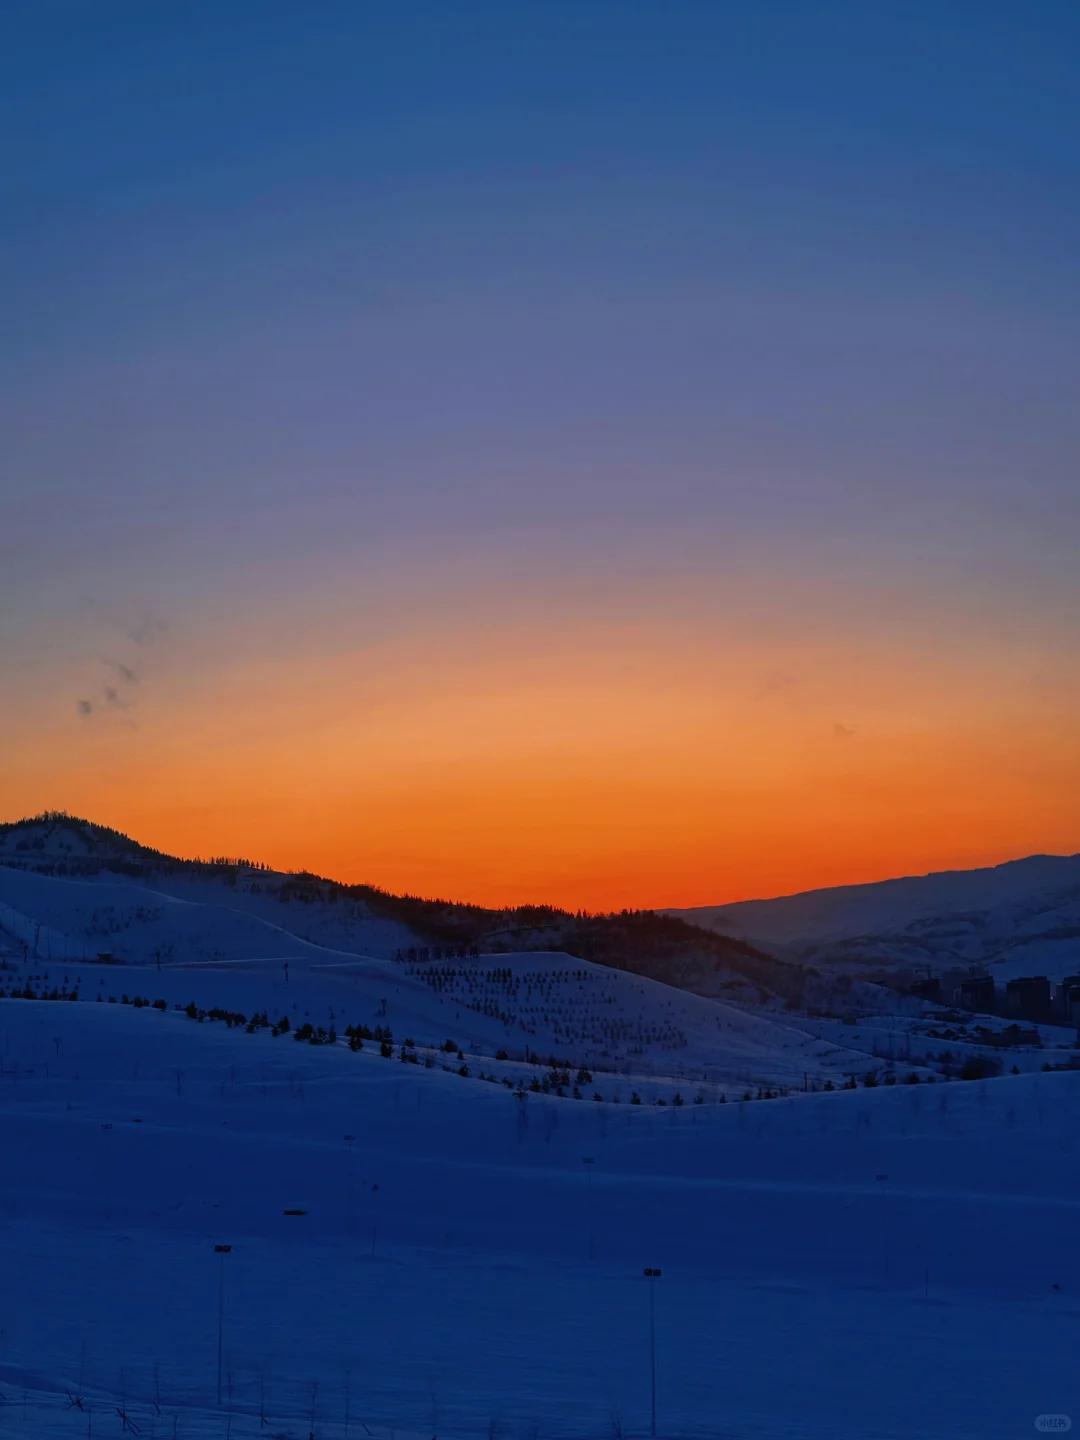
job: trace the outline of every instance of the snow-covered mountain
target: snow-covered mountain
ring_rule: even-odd
[[[815,965],[846,966],[862,969],[881,967],[944,969],[975,964],[989,969],[1000,979],[1036,973],[1058,978],[1080,971],[1080,855],[1068,856],[1034,856],[988,868],[908,877],[871,884],[818,890],[774,899],[670,911],[690,922]]]

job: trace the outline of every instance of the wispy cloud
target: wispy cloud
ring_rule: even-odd
[[[139,689],[144,683],[145,665],[143,658],[130,655],[125,659],[99,651],[95,658],[99,671],[99,689],[92,698],[80,698],[76,700],[76,712],[82,720],[91,720],[111,713],[126,712],[135,708]],[[169,631],[166,623],[155,617],[146,617],[124,632],[127,642],[144,650],[159,641]]]
[[[858,726],[849,726],[836,721],[833,727],[833,734],[835,739],[840,740],[848,740],[852,738],[857,734]]]
[[[133,702],[125,698],[115,686],[105,686],[103,692],[104,700],[107,708],[114,710],[122,710],[130,708]]]
[[[103,663],[112,670],[124,684],[134,685],[138,684],[141,678],[138,670],[122,662],[103,656]]]

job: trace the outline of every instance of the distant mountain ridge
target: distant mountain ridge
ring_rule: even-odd
[[[996,969],[1003,975],[1038,973],[1060,975],[1080,968],[1080,856],[1034,855],[995,866],[818,890],[773,899],[667,911],[694,924],[771,949],[804,963],[827,963],[866,967],[940,968],[976,965]]]

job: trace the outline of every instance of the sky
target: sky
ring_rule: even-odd
[[[62,807],[182,854],[237,854],[428,896],[603,908],[709,904],[1080,848],[1080,278],[1080,12],[1073,3],[565,0],[80,4],[16,0],[5,11],[0,87],[0,819]]]

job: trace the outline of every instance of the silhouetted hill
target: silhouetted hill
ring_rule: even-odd
[[[253,872],[263,872],[278,901],[324,909],[342,901],[360,902],[371,915],[397,923],[418,945],[475,948],[488,952],[560,951],[684,988],[760,1003],[775,997],[794,1002],[802,999],[806,978],[802,967],[776,958],[746,942],[713,933],[682,919],[650,911],[625,911],[614,914],[573,913],[554,906],[532,904],[500,909],[448,900],[393,894],[372,885],[348,884],[305,872],[282,874],[259,862],[240,857],[180,858],[142,844],[119,831],[64,812],[53,811],[0,825],[0,864],[54,877],[85,878],[119,875],[149,883],[156,876],[216,882],[234,888],[240,875],[250,881]]]

